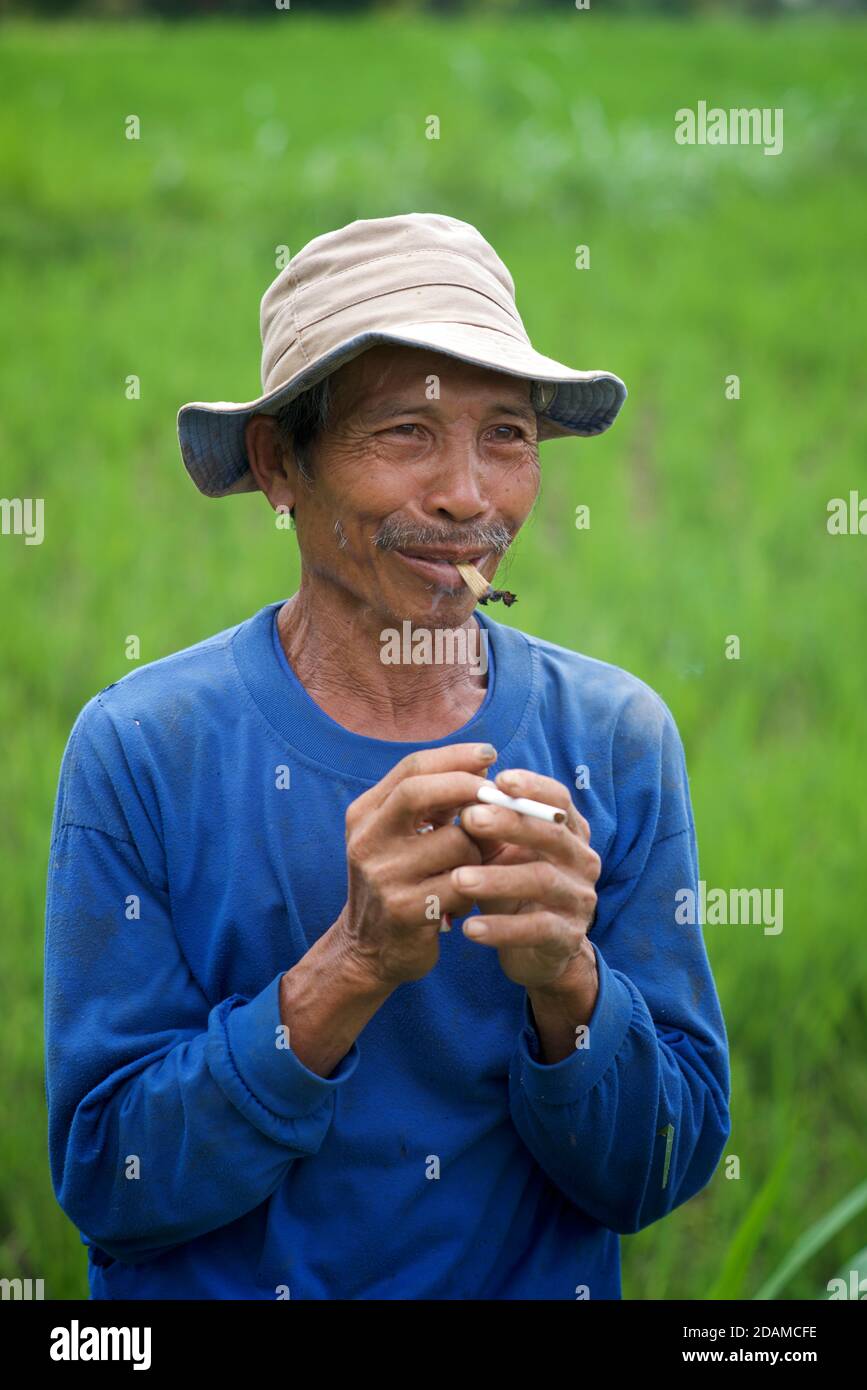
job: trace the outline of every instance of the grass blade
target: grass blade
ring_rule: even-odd
[[[796,1271],[846,1224],[850,1219],[867,1206],[867,1179],[854,1189],[800,1237],[788,1255],[755,1295],[755,1300],[767,1300],[775,1297],[779,1290]]]

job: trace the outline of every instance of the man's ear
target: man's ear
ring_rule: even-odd
[[[296,491],[296,471],[290,450],[286,459],[275,417],[265,414],[254,414],[248,421],[245,428],[245,445],[250,469],[260,489],[266,496],[274,509],[283,506],[287,512],[294,507]]]

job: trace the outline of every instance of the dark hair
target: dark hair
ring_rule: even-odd
[[[329,378],[325,378],[279,409],[275,414],[279,439],[285,451],[292,451],[301,478],[309,485],[313,482],[312,463],[312,450],[319,436],[328,425],[331,402]],[[294,518],[294,506],[290,511],[290,517]]]

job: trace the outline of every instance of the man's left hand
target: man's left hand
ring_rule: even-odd
[[[482,853],[482,864],[452,870],[454,884],[470,894],[479,905],[480,917],[469,916],[464,928],[472,939],[497,948],[501,965],[507,977],[531,990],[579,985],[585,974],[589,985],[595,973],[595,957],[586,935],[593,922],[597,901],[595,889],[601,870],[601,859],[590,846],[590,826],[575,808],[567,788],[554,779],[522,769],[499,773],[494,782],[507,795],[528,797],[566,810],[568,819],[561,824],[539,820],[506,808],[479,804],[464,808],[459,819],[463,828],[477,841]]]

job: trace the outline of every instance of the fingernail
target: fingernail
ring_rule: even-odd
[[[472,888],[477,886],[481,881],[480,875],[471,868],[461,868],[456,871],[455,876],[458,886]]]
[[[467,812],[467,817],[470,824],[481,828],[489,826],[493,823],[493,818],[491,812],[485,808],[477,807],[471,807]]]
[[[496,759],[497,755],[496,749],[489,743],[483,743],[476,746],[476,754],[479,760],[484,761],[492,761]]]
[[[499,774],[495,780],[499,785],[509,787],[517,787],[520,782],[520,776],[515,772],[510,770]]]
[[[463,928],[465,935],[475,938],[480,938],[487,934],[488,928],[487,923],[477,918],[466,919]]]

